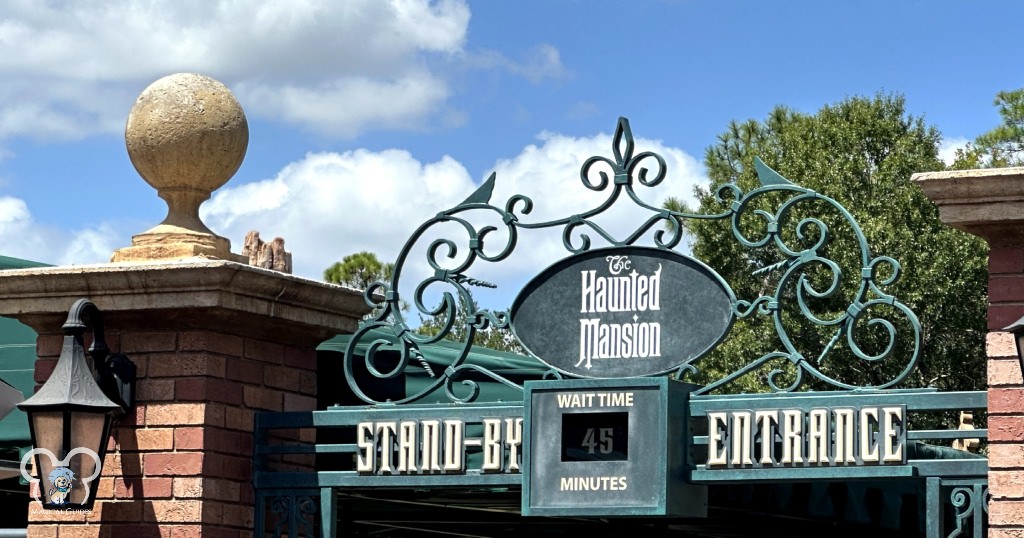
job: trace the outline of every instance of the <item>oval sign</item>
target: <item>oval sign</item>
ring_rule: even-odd
[[[593,250],[561,260],[538,275],[523,288],[510,309],[512,329],[519,340],[532,354],[553,368],[573,376],[601,378],[646,376],[671,371],[706,354],[724,338],[732,326],[734,295],[731,289],[714,270],[697,260],[670,250],[644,247],[620,247]]]

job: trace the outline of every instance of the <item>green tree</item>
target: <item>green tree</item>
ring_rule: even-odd
[[[668,198],[663,202],[662,207],[675,213],[688,214],[692,214],[693,210],[684,199],[672,196]],[[684,239],[688,247],[692,247],[692,232],[690,228],[690,221],[685,219],[680,219],[678,224],[682,227],[682,231],[685,235]],[[668,231],[673,231],[675,224],[670,221],[665,224]]]
[[[364,290],[376,281],[389,281],[394,274],[395,264],[380,261],[376,254],[365,251],[345,256],[341,261],[333,264],[324,271],[324,279],[328,282],[345,285]],[[474,344],[497,350],[525,354],[525,351],[510,331],[489,327],[476,333],[474,340]],[[464,341],[468,330],[468,315],[476,309],[474,304],[472,308],[464,301],[460,301],[460,307],[456,312],[456,319],[450,332],[444,338],[453,341]],[[445,322],[444,315],[433,318],[420,318],[421,324],[416,330],[419,334],[434,335],[441,331]],[[399,306],[404,312],[410,308],[403,300]],[[373,317],[373,312],[366,317]]]
[[[999,92],[994,102],[1002,120],[1000,124],[991,130],[979,136],[974,142],[963,148],[957,150],[955,160],[950,168],[957,169],[965,169],[993,167],[1019,166],[1024,165],[1024,88],[1015,90]]]
[[[340,262],[336,262],[323,271],[324,278],[327,282],[344,285],[366,291],[374,282],[388,282],[392,278],[395,268],[394,263],[380,261],[376,254],[367,251],[363,251],[345,256]],[[363,317],[370,320],[379,313],[381,309],[375,309]],[[408,309],[408,305],[402,300],[399,306],[403,311]],[[380,292],[379,287],[374,293]]]
[[[387,281],[392,277],[395,268],[394,263],[381,262],[374,253],[364,251],[345,256],[340,262],[336,262],[324,270],[324,279],[328,282],[365,290],[373,283],[377,281]]]
[[[486,329],[476,331],[474,338],[474,345],[481,346],[496,350],[525,355],[526,351],[514,336],[510,330],[499,329],[489,325]],[[447,340],[461,342],[466,340],[470,322],[469,315],[477,310],[477,304],[471,304],[460,296],[459,307],[456,311],[454,322],[449,332],[443,338]],[[420,317],[421,324],[416,330],[419,334],[430,335],[437,335],[445,327],[446,315],[428,318]],[[491,313],[490,309],[482,309],[483,313]]]
[[[757,156],[783,176],[797,184],[830,197],[847,209],[863,231],[872,256],[890,256],[902,265],[901,278],[883,289],[914,310],[921,323],[921,349],[919,365],[902,386],[934,386],[942,389],[975,390],[984,388],[987,272],[986,247],[980,239],[941,224],[937,209],[910,180],[911,173],[943,169],[938,153],[939,132],[906,112],[903,96],[879,94],[872,98],[853,97],[806,115],[779,106],[763,121],[732,122],[704,156],[711,183],[708,189],[698,189],[699,214],[727,212],[732,201],[726,192],[720,200],[716,195],[720,186],[733,182],[746,192],[760,186],[753,161]],[[729,220],[694,220],[687,222],[694,239],[693,254],[718,271],[733,288],[738,298],[752,301],[761,296],[775,297],[786,256],[771,242],[762,248],[747,248],[737,240]],[[822,253],[842,268],[836,293],[827,297],[807,299],[813,313],[826,320],[843,314],[861,279],[860,251],[853,232],[840,213],[823,204],[801,203],[780,226],[780,237],[790,245],[808,249],[817,239],[817,225],[797,226],[803,218],[816,217],[828,227],[829,240]],[[778,298],[793,346],[827,375],[855,385],[876,385],[892,378],[907,362],[859,360],[843,338],[829,344],[836,328],[810,323],[796,306],[796,285],[783,288]],[[738,320],[726,341],[698,363],[700,382],[709,383],[767,353],[783,349],[769,315],[754,315]],[[870,353],[881,351],[888,339],[881,325],[858,324],[856,342]],[[769,370],[786,365],[775,362],[738,379],[730,391],[764,391]],[[764,235],[765,219],[748,210],[737,224],[738,232],[757,239]],[[815,290],[826,290],[834,274],[822,264],[809,264],[802,269]],[[754,207],[774,215],[781,202],[792,196],[762,196]],[[896,349],[897,355],[911,353],[904,338]],[[911,329],[906,322],[896,327],[899,337]],[[826,348],[830,350],[823,361],[816,362]]]
[[[989,157],[988,164],[992,166],[1018,166],[1024,163],[1024,88],[1018,90],[999,92],[994,102],[1002,119],[1002,123],[991,130],[979,136],[975,142],[976,147]]]

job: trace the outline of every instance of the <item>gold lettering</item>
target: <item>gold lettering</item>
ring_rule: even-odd
[[[523,429],[523,418],[505,418],[506,430],[505,441],[508,448],[508,455],[509,459],[507,469],[508,472],[520,472],[519,449],[522,443]]]
[[[728,427],[728,421],[726,412],[712,412],[707,414],[709,426],[708,466],[724,466],[728,464],[727,453],[727,449],[724,445],[723,440],[722,431]]]
[[[899,407],[884,407],[882,410],[884,419],[885,439],[883,454],[883,462],[890,462],[901,463],[903,460],[903,443],[898,441],[901,432],[904,427],[903,409]]]
[[[786,464],[796,464],[803,463],[802,450],[803,445],[802,440],[802,434],[803,412],[799,410],[783,410],[783,425],[782,429],[783,445],[783,454],[781,463]]]
[[[865,463],[879,461],[879,449],[875,433],[878,425],[878,408],[862,408],[860,412],[860,421],[859,425],[860,441],[860,451],[861,461]]]
[[[501,419],[483,419],[484,432],[483,445],[483,461],[481,469],[486,472],[502,471],[502,463],[503,447],[501,441]]]
[[[843,408],[833,410],[833,414],[835,426],[835,441],[834,464],[856,464],[854,436],[855,424],[854,409]]]
[[[397,424],[394,421],[377,423],[377,436],[380,449],[380,458],[379,473],[395,474],[395,470],[392,465],[395,437]]]
[[[362,422],[357,425],[357,445],[360,450],[357,457],[357,472],[362,473],[373,473],[375,464],[375,449],[374,426],[372,422]]]
[[[732,438],[732,465],[736,466],[743,465],[752,465],[751,452],[751,440],[752,436],[751,415],[750,411],[736,411],[731,413],[731,424],[730,435]]]
[[[413,421],[402,421],[399,426],[399,458],[397,471],[400,473],[417,472],[416,454],[417,444],[417,422]]]
[[[759,463],[763,465],[774,465],[775,429],[772,424],[779,425],[778,410],[764,411],[760,410],[755,412],[755,419],[759,425],[759,432],[761,452]]]
[[[444,430],[444,440],[443,463],[442,469],[446,473],[463,472],[465,469],[464,446],[464,423],[460,420],[446,420],[443,422]]]
[[[813,464],[829,464],[829,445],[830,435],[828,418],[829,414],[827,409],[812,409],[809,414],[808,427],[808,463]]]

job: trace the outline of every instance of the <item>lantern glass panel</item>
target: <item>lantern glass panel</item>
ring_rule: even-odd
[[[60,411],[34,411],[29,413],[34,435],[35,447],[52,450],[55,460],[50,458],[47,454],[37,454],[35,458],[36,468],[36,475],[39,479],[40,494],[45,502],[49,502],[48,493],[52,486],[48,479],[51,472],[64,456],[63,447],[64,413]]]
[[[102,458],[105,452],[106,436],[110,419],[109,414],[85,411],[74,411],[70,413],[71,419],[71,444],[68,451],[78,447],[86,448],[93,452],[97,457]],[[71,457],[69,468],[74,472],[75,480],[75,488],[71,491],[70,502],[78,504],[86,503],[90,490],[98,484],[97,465],[102,466],[102,461],[98,461],[89,453],[79,453]]]

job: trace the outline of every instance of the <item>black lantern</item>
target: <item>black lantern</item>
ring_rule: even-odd
[[[1022,375],[1024,375],[1024,316],[1012,324],[1004,329],[1004,330],[1012,333],[1014,337],[1016,344],[1017,355],[1021,365]]]
[[[124,414],[133,405],[135,374],[135,365],[123,354],[111,355],[105,341],[100,310],[88,299],[79,299],[72,307],[63,328],[64,336],[61,355],[49,379],[35,394],[18,406],[28,415],[39,488],[43,508],[63,510],[92,508],[113,418]],[[88,352],[97,368],[95,377],[86,357],[83,336],[87,328],[85,320],[90,322],[94,340]]]

